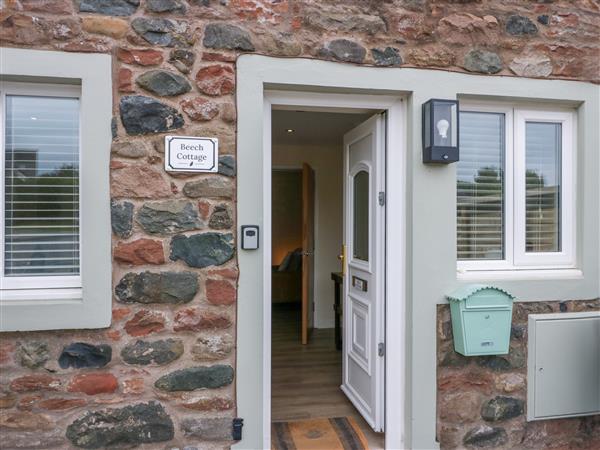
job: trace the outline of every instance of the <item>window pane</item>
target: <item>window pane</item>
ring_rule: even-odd
[[[561,123],[549,123],[527,122],[526,127],[526,245],[526,252],[556,252],[561,251],[560,233],[561,148]]]
[[[7,95],[6,100],[5,146],[4,251],[4,276],[16,276],[79,275],[79,100],[74,98],[60,98]]]
[[[368,262],[369,252],[369,174],[365,171],[360,171],[354,176],[353,197],[353,257]]]
[[[504,188],[505,118],[503,113],[460,112],[460,160],[457,165],[457,256],[459,260],[502,260],[504,256]]]

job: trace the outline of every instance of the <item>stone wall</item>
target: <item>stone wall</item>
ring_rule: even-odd
[[[449,305],[438,305],[437,320],[438,352],[437,395],[437,435],[442,449],[466,448],[541,449],[600,449],[600,415],[577,418],[526,422],[527,348],[528,314],[589,311],[600,311],[600,299],[587,301],[514,303],[509,355],[466,357],[454,352],[450,310]]]
[[[114,64],[114,111],[111,174],[113,233],[113,322],[109,329],[4,334],[0,346],[0,426],[4,448],[47,448],[123,446],[145,443],[153,449],[191,445],[222,448],[231,442],[231,418],[235,416],[234,382],[236,289],[237,269],[235,254],[235,60],[240,53],[253,52],[282,57],[308,57],[389,67],[420,67],[488,74],[600,81],[598,62],[600,5],[594,0],[524,2],[515,0],[356,0],[336,1],[296,0],[1,0],[0,37],[3,46],[112,54]],[[219,137],[221,154],[218,174],[187,176],[163,171],[163,135],[167,133]],[[447,447],[460,432],[449,430],[450,419],[443,415],[440,436]],[[544,439],[541,432],[528,435],[531,442]],[[483,390],[475,383],[477,389],[466,386],[471,397]],[[441,379],[454,369],[441,366]],[[492,369],[479,368],[491,377]],[[509,429],[506,439],[515,439]]]

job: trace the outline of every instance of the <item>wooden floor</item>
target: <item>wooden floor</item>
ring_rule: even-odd
[[[342,373],[341,351],[335,349],[333,329],[314,329],[309,345],[303,346],[300,342],[300,310],[285,304],[273,305],[272,342],[272,421],[292,420],[321,417],[335,417],[350,416],[356,419],[367,438],[371,450],[384,449],[384,434],[374,432],[343,393],[340,388]]]

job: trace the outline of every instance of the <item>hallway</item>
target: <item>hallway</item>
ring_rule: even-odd
[[[300,310],[292,305],[273,305],[272,320],[272,421],[295,420],[322,417],[336,417],[351,416],[358,422],[369,443],[370,450],[384,449],[384,433],[374,433],[340,389],[342,370],[341,352],[335,350],[333,329],[314,329],[309,345],[304,346],[300,344]]]

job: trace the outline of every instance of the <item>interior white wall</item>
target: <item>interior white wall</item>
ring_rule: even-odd
[[[343,210],[342,145],[341,140],[339,146],[330,145],[326,146],[311,146],[273,145],[272,160],[273,167],[300,168],[303,162],[308,163],[315,171],[315,267],[314,276],[315,320],[314,324],[315,328],[332,328],[334,324],[334,284],[331,278],[331,272],[341,271],[341,264],[337,257],[340,252],[342,243],[343,221]]]

